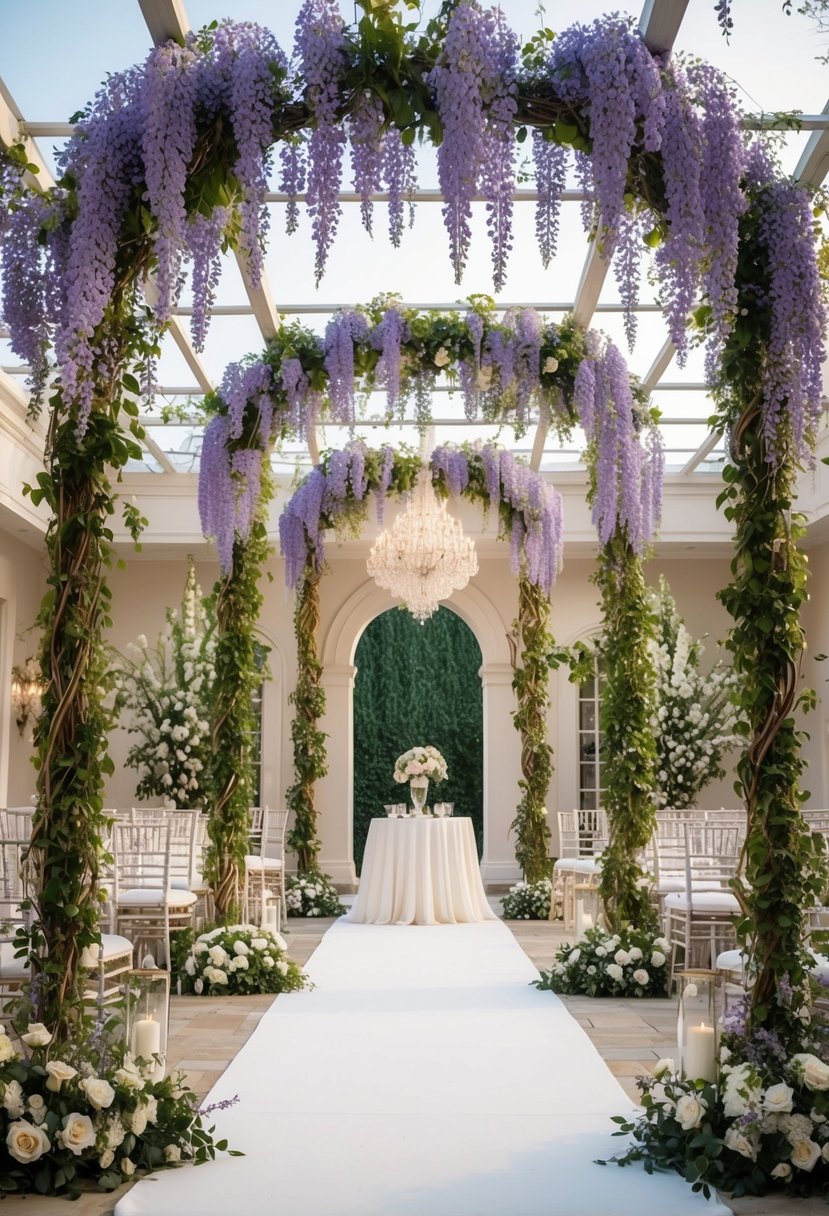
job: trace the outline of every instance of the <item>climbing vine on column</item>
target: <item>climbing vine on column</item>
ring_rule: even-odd
[[[514,724],[521,737],[521,778],[518,783],[522,793],[512,825],[516,838],[515,854],[526,881],[532,883],[549,876],[550,868],[549,850],[550,838],[546,802],[553,769],[552,750],[547,739],[547,711],[550,699],[548,685],[550,667],[548,657],[554,646],[554,640],[549,630],[550,610],[549,600],[541,588],[523,575],[519,578],[519,610],[516,628],[521,646],[521,665],[516,667],[513,681],[518,707],[513,715]]]
[[[320,616],[319,593],[320,571],[307,567],[298,590],[295,609],[295,627],[298,663],[297,682],[290,699],[294,709],[291,733],[293,747],[295,780],[287,792],[288,807],[294,812],[294,824],[288,836],[288,845],[296,854],[300,874],[315,869],[320,846],[317,830],[317,816],[315,804],[315,783],[327,773],[325,734],[317,726],[325,708],[325,693],[320,684],[323,668],[318,656],[318,639]]]

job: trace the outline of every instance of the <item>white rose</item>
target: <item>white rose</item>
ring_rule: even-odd
[[[262,966],[266,969],[272,969],[274,966],[274,960],[271,955],[266,954],[262,959]]]
[[[19,1163],[26,1165],[38,1160],[45,1153],[49,1151],[51,1145],[45,1130],[24,1120],[19,1120],[9,1125],[6,1138],[6,1145],[10,1156]]]
[[[670,949],[670,944],[667,939],[659,937],[661,938],[655,938],[653,946],[661,951],[666,952]]]
[[[148,1121],[147,1116],[147,1112],[145,1106],[139,1105],[128,1118],[130,1130],[137,1136],[141,1136],[146,1129]]]
[[[595,947],[595,953],[597,957],[605,957],[608,953],[606,948],[600,945]]]
[[[212,983],[220,985],[227,985],[229,982],[228,974],[223,971],[219,970],[214,970],[212,978]]]
[[[164,1158],[166,1162],[171,1163],[179,1162],[181,1159],[181,1147],[177,1144],[172,1143],[165,1146],[164,1151]]]
[[[638,961],[642,959],[643,955],[642,950],[637,947],[632,947],[629,952],[630,961]]]
[[[644,968],[639,968],[633,972],[633,979],[635,983],[644,986],[649,982],[649,973]]]
[[[623,972],[622,967],[615,963],[613,963],[608,965],[606,969],[608,976],[616,982],[620,982],[623,978],[624,973]]]
[[[115,1097],[115,1093],[112,1087],[106,1080],[96,1077],[90,1077],[81,1081],[79,1086],[84,1092],[91,1105],[97,1110],[105,1109],[111,1105]]]
[[[445,347],[440,347],[437,351],[434,357],[434,364],[438,367],[445,367],[451,360],[451,356]]]
[[[542,371],[547,374],[552,374],[559,368],[559,360],[553,356],[547,356],[545,359]]]
[[[210,960],[216,967],[220,967],[226,964],[230,958],[222,947],[217,945],[210,948],[209,953]]]
[[[62,1131],[60,1135],[63,1146],[76,1155],[80,1155],[82,1151],[95,1144],[95,1132],[90,1117],[76,1112],[72,1112],[64,1118]]]
[[[25,1109],[25,1105],[22,1088],[20,1084],[17,1080],[6,1081],[2,1104],[12,1119],[19,1119],[23,1114]]]
[[[581,951],[578,947],[569,954],[568,959],[568,963],[575,964],[579,959],[581,955]]]
[[[123,1157],[120,1162],[120,1167],[122,1174],[126,1177],[130,1177],[135,1173],[136,1167],[134,1162],[128,1157]]]
[[[240,940],[236,940],[233,945],[234,954],[241,956],[249,954],[249,949],[246,943]]]
[[[791,1087],[782,1082],[766,1088],[762,1104],[764,1110],[779,1114],[791,1112],[793,1104],[794,1091]]]
[[[45,1120],[47,1112],[46,1104],[44,1098],[39,1094],[34,1094],[29,1097],[27,1102],[29,1113],[36,1124],[40,1124]]]
[[[27,1033],[21,1036],[23,1042],[27,1045],[34,1048],[46,1047],[52,1040],[52,1035],[43,1023],[29,1023]]]
[[[675,1062],[673,1058],[661,1058],[656,1064],[653,1069],[653,1075],[658,1078],[662,1077],[667,1074],[673,1074],[675,1070]]]
[[[615,952],[614,959],[615,963],[621,966],[628,964],[631,961],[629,953],[624,950],[620,949]]]
[[[791,1166],[788,1163],[782,1162],[772,1169],[770,1176],[774,1178],[786,1179],[791,1176],[792,1172]]]
[[[105,1170],[111,1166],[114,1160],[115,1155],[113,1149],[107,1148],[99,1155],[99,1167]]]
[[[813,1107],[810,1112],[810,1118],[813,1124],[821,1124],[827,1122],[827,1116],[821,1112],[815,1107]]]
[[[725,1132],[724,1141],[725,1146],[743,1156],[752,1160],[756,1160],[757,1149],[744,1134],[732,1126]]]
[[[800,1169],[808,1172],[812,1170],[817,1162],[821,1157],[821,1147],[814,1141],[809,1139],[799,1141],[794,1145],[790,1158],[793,1165]]]
[[[275,932],[270,935],[280,951],[287,951],[287,943],[284,937],[279,933]]]
[[[194,981],[194,992],[198,995],[202,995],[204,985],[202,980],[203,979],[199,978]]]
[[[279,974],[284,977],[288,974],[289,967],[287,961],[281,959],[276,962],[276,968]]]
[[[651,965],[655,967],[660,967],[664,965],[666,961],[666,956],[660,951],[654,950],[651,955]]]
[[[699,1126],[702,1120],[704,1109],[703,1105],[698,1098],[691,1094],[685,1094],[677,1100],[675,1116],[683,1130],[690,1130]]]
[[[144,1103],[145,1111],[148,1123],[152,1124],[157,1121],[158,1113],[158,1102],[154,1095],[150,1095],[144,1099]]]
[[[829,1066],[811,1053],[799,1053],[792,1057],[791,1063],[801,1074],[805,1085],[811,1090],[829,1090]]]
[[[0,1063],[4,1063],[16,1055],[13,1043],[7,1034],[0,1029]]]
[[[128,1089],[136,1089],[143,1088],[145,1083],[144,1078],[142,1074],[135,1064],[130,1061],[129,1064],[125,1058],[124,1065],[115,1072],[114,1077],[116,1083]]]
[[[196,967],[195,959],[192,955],[188,955],[184,964],[184,968],[187,975],[191,977],[195,975]]]
[[[245,970],[249,969],[249,959],[243,955],[235,957],[231,965],[234,970]]]

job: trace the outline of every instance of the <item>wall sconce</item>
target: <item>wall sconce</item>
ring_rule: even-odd
[[[11,705],[21,738],[30,719],[36,717],[40,709],[40,701],[44,688],[41,671],[37,659],[30,657],[21,665],[12,666]]]

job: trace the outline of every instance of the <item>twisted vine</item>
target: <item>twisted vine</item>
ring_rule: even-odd
[[[289,699],[294,708],[291,736],[293,745],[295,780],[287,792],[288,807],[294,812],[294,824],[288,836],[288,845],[296,854],[300,874],[315,869],[320,846],[317,830],[317,815],[315,803],[315,782],[327,773],[324,732],[319,730],[318,723],[325,710],[325,693],[320,684],[323,668],[318,656],[318,636],[320,619],[319,590],[321,571],[307,567],[297,594],[295,609],[295,627],[298,663],[297,683]]]
[[[546,800],[553,770],[552,749],[547,740],[547,711],[549,704],[549,654],[555,643],[549,628],[550,603],[540,588],[521,575],[519,579],[519,611],[516,630],[522,646],[521,666],[516,667],[512,683],[518,706],[513,715],[514,726],[521,736],[521,778],[518,785],[523,792],[511,828],[516,834],[516,858],[527,882],[534,883],[550,875],[549,845],[551,836],[547,818]]]
[[[656,750],[651,721],[655,691],[655,677],[647,646],[652,632],[650,609],[642,562],[619,529],[601,552],[594,580],[600,588],[604,627],[598,647],[606,675],[600,710],[600,722],[603,739],[601,757],[610,840],[602,858],[600,892],[607,924],[613,932],[627,925],[655,932],[658,928],[642,866],[636,857],[650,841],[655,821],[654,800]]]

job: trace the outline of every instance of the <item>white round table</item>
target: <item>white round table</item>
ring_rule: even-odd
[[[467,817],[438,818],[423,816],[407,818],[373,819],[370,824],[357,898],[346,919],[358,923],[389,924],[452,924],[497,919],[488,904],[481,879],[472,821]]]

